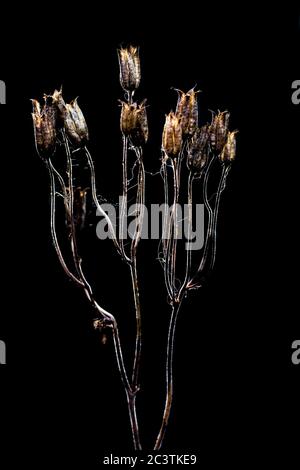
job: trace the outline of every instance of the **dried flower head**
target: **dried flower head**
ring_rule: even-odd
[[[236,133],[239,131],[228,132],[227,140],[220,155],[220,160],[225,163],[225,162],[229,163],[233,161],[235,159],[236,155]]]
[[[119,48],[118,53],[120,72],[120,83],[122,87],[125,91],[130,92],[135,91],[139,87],[141,76],[140,64],[139,51],[137,47],[130,46],[127,48]]]
[[[209,157],[210,135],[210,128],[208,124],[200,128],[197,128],[188,145],[188,156],[187,161],[189,169],[193,172],[198,173],[205,167]]]
[[[60,90],[55,90],[52,96],[51,95],[53,105],[55,106],[57,110],[58,124],[62,127],[64,127],[64,122],[66,114],[66,105],[62,95],[62,88],[61,86]]]
[[[133,145],[138,146],[142,145],[147,142],[148,138],[148,125],[146,107],[146,99],[141,104],[133,103],[131,104],[121,101],[122,108],[121,113],[120,125],[122,133],[127,137],[130,137],[131,141]]]
[[[194,88],[189,91],[185,93],[177,89],[178,95],[178,99],[176,109],[176,115],[181,118],[182,131],[184,135],[192,135],[195,131],[198,125],[198,108],[197,95],[200,91],[195,91]]]
[[[77,102],[77,98],[69,104],[65,104],[64,122],[64,126],[67,134],[72,143],[77,147],[81,147],[85,145],[89,138],[88,128],[83,114]]]
[[[176,157],[179,153],[182,147],[182,132],[181,119],[177,115],[171,112],[166,116],[163,132],[162,141],[162,148],[166,155],[170,157]]]
[[[223,112],[218,112],[218,114],[213,116],[212,121],[210,128],[211,142],[212,149],[217,151],[219,154],[222,150],[227,140],[228,130],[229,121],[230,113],[226,111]]]
[[[37,100],[32,100],[33,110],[32,114],[34,130],[36,148],[38,153],[41,158],[49,158],[54,154],[56,146],[56,108],[52,105],[52,101],[45,95],[44,97],[45,103],[42,110],[40,104]]]

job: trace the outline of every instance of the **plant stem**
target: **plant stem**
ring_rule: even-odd
[[[231,167],[223,164],[222,172],[217,192],[214,212],[213,216],[212,237],[212,251],[210,264],[208,272],[211,272],[214,266],[216,257],[216,248],[217,228],[217,224],[219,208],[221,195],[226,185],[226,179],[229,171]]]
[[[70,279],[78,285],[82,287],[83,285],[82,281],[75,276],[69,269],[66,264],[59,245],[56,232],[56,195],[55,180],[53,168],[51,162],[47,162],[47,167],[49,172],[50,182],[50,225],[52,240],[55,249],[60,263],[64,271]]]
[[[169,264],[169,259],[168,255],[170,247],[171,230],[170,228],[171,224],[169,208],[169,188],[168,184],[167,163],[167,156],[164,156],[162,163],[162,171],[164,183],[164,210],[163,225],[162,240],[161,240],[163,248],[163,261],[164,279],[168,294],[171,301],[173,295],[170,281]]]
[[[178,218],[177,210],[179,194],[179,180],[180,176],[179,174],[180,162],[176,162],[176,159],[174,159],[173,166],[174,189],[174,193],[173,212],[172,210],[173,218],[172,245],[170,257],[171,259],[171,285],[173,293],[173,301],[174,301],[177,293],[176,288],[176,266],[177,254]]]
[[[166,391],[165,404],[161,426],[155,443],[154,450],[158,450],[161,448],[169,420],[172,406],[173,398],[173,371],[174,349],[174,342],[176,326],[178,315],[182,302],[181,300],[180,302],[173,305],[171,315],[169,326],[168,335],[167,349],[166,362]]]
[[[90,170],[91,176],[91,183],[92,195],[93,199],[98,211],[105,219],[106,220],[111,237],[118,253],[121,254],[121,249],[117,240],[115,230],[110,219],[108,215],[103,209],[97,198],[96,182],[95,171],[94,163],[90,153],[87,148],[88,147],[85,147],[85,151],[87,158]]]
[[[130,384],[125,366],[119,334],[117,323],[114,316],[99,305],[95,300],[92,288],[85,277],[82,270],[81,261],[77,248],[76,235],[76,228],[74,222],[74,200],[72,166],[72,160],[70,148],[64,131],[63,132],[63,137],[67,158],[68,170],[69,192],[67,193],[63,179],[49,161],[47,165],[49,171],[51,194],[51,231],[53,243],[60,262],[66,274],[78,285],[82,287],[88,299],[96,310],[100,317],[105,320],[104,325],[112,328],[114,347],[118,369],[126,394],[134,447],[135,450],[142,450],[140,441],[138,424],[136,412],[136,396],[137,388],[136,386],[139,368],[140,346],[136,355],[135,377],[134,386]],[[74,263],[78,276],[78,278],[72,274],[66,265],[58,243],[55,226],[55,199],[56,195],[55,180],[55,172],[63,189],[65,200],[67,196],[69,198],[65,201],[66,213],[67,218],[70,224],[71,234],[71,246]],[[93,196],[95,204],[96,192],[94,166],[90,154],[86,148],[86,154],[90,163],[92,186]],[[138,291],[136,271],[136,266],[134,276],[136,280],[135,286],[135,290],[138,299]],[[106,213],[102,214],[108,217]]]
[[[188,240],[186,244],[186,262],[185,277],[181,287],[178,296],[178,300],[183,295],[190,279],[191,269],[191,247],[190,243],[192,228],[192,211],[193,205],[192,207],[193,201],[193,186],[194,176],[190,171],[188,179],[188,229],[187,238]]]
[[[126,393],[128,406],[130,421],[133,440],[134,448],[134,450],[142,450],[142,448],[140,440],[138,422],[136,412],[136,395],[131,393]]]
[[[125,261],[132,262],[127,256],[125,252],[124,243],[124,235],[125,237],[124,230],[125,222],[127,207],[128,182],[127,173],[127,164],[128,142],[128,138],[123,135],[123,154],[122,161],[123,189],[121,206],[120,215],[119,240],[119,242],[122,256]]]
[[[216,158],[215,156],[212,156],[209,162],[205,172],[202,191],[203,193],[203,201],[206,209],[208,213],[208,225],[202,257],[197,271],[187,284],[187,288],[192,288],[196,286],[198,282],[194,282],[196,277],[201,273],[202,273],[206,264],[210,245],[212,232],[213,222],[213,209],[212,209],[208,199],[208,181],[210,174],[212,166]]]
[[[133,390],[138,390],[139,386],[139,375],[142,345],[142,331],[141,310],[137,270],[137,262],[136,257],[137,247],[141,237],[142,225],[143,224],[145,196],[144,195],[144,184],[145,174],[141,151],[136,148],[136,152],[138,159],[139,168],[138,177],[137,204],[137,209],[139,213],[138,217],[136,230],[131,245],[131,256],[132,264],[130,265],[130,269],[133,291],[135,308],[136,318],[136,338],[134,358],[132,377],[132,384]]]

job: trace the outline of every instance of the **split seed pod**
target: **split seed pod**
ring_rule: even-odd
[[[77,102],[77,98],[69,104],[65,104],[64,126],[67,134],[74,146],[80,147],[84,146],[89,139],[88,128],[83,114]]]
[[[238,131],[234,131],[228,133],[227,141],[224,146],[224,147],[220,156],[220,160],[225,163],[225,162],[229,163],[235,160],[236,154],[236,138],[235,136]]]
[[[149,133],[148,129],[148,125],[146,109],[146,99],[141,104],[133,103],[131,104],[121,101],[121,106],[122,104],[120,123],[121,131],[125,137],[130,137],[131,141],[134,146],[140,146],[147,142]]]
[[[163,132],[162,141],[162,148],[166,155],[171,158],[176,157],[179,153],[182,147],[182,132],[181,119],[177,115],[171,112],[166,116]]]
[[[209,125],[206,125],[200,128],[197,128],[189,143],[188,148],[188,154],[187,163],[190,170],[195,173],[200,173],[202,169],[206,166],[209,156],[210,132]]]
[[[224,146],[227,141],[228,130],[229,120],[230,114],[226,111],[222,112],[218,112],[218,114],[213,117],[212,122],[210,128],[211,139],[211,143],[212,149],[217,151],[219,154],[223,150]]]
[[[45,102],[42,110],[40,104],[37,100],[32,100],[33,110],[32,114],[34,130],[36,148],[38,153],[41,158],[45,159],[49,158],[54,154],[56,147],[56,110],[48,96],[44,96]]]
[[[176,115],[178,115],[181,119],[182,130],[184,135],[192,135],[195,131],[198,125],[198,108],[197,95],[200,91],[195,91],[194,88],[189,91],[185,93],[180,90],[176,90],[178,93],[178,98],[176,110]]]
[[[139,86],[141,78],[139,51],[137,47],[130,46],[127,48],[120,48],[118,51],[118,55],[120,71],[120,83],[122,87],[125,91],[130,92],[135,91]]]

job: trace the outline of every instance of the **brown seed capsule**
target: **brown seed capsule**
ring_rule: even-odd
[[[211,141],[211,145],[212,149],[217,151],[219,154],[222,150],[227,140],[229,120],[230,114],[226,111],[223,112],[218,112],[218,114],[213,116],[212,122],[210,128]]]
[[[62,87],[59,91],[55,90],[51,98],[52,98],[53,105],[55,106],[57,110],[58,124],[60,124],[63,128],[66,114],[66,105],[62,95]]]
[[[121,101],[122,108],[121,110],[120,127],[122,132],[126,137],[130,137],[131,141],[134,146],[139,146],[147,142],[148,138],[148,123],[147,119],[146,106],[145,107],[146,99],[140,104],[134,103],[130,104]]]
[[[179,153],[181,149],[182,145],[182,129],[180,117],[179,117],[171,111],[166,117],[163,131],[162,142],[162,148],[166,155],[170,157],[176,157]]]
[[[77,102],[77,98],[69,104],[65,104],[65,109],[64,124],[66,132],[71,141],[75,146],[80,147],[84,146],[89,139],[89,135],[87,125],[83,114]]]
[[[188,145],[188,156],[187,160],[188,166],[191,171],[196,173],[200,173],[205,166],[208,160],[209,154],[210,132],[209,125],[206,125],[200,128],[197,128]]]
[[[128,92],[132,92],[138,88],[140,83],[141,77],[139,51],[137,47],[130,46],[127,48],[120,48],[118,51],[118,55],[120,71],[120,83],[123,89]]]
[[[148,142],[149,132],[148,121],[147,117],[146,104],[146,98],[139,106],[137,111],[138,115],[138,134],[140,134],[140,138],[138,135],[138,140],[140,140],[144,143]]]
[[[235,136],[238,131],[232,131],[234,132],[229,132],[228,135],[227,140],[220,155],[220,159],[222,162],[226,162],[230,163],[231,162],[235,159],[236,155],[236,138]]]
[[[195,91],[194,88],[189,91],[185,93],[180,90],[176,90],[178,93],[178,98],[176,110],[176,115],[181,118],[181,123],[184,136],[185,135],[192,135],[195,131],[198,125],[198,107],[197,96],[196,96],[199,91]]]
[[[54,154],[56,146],[56,112],[55,108],[52,104],[52,102],[48,97],[44,96],[45,102],[43,109],[41,109],[40,103],[36,100],[32,100],[33,110],[32,114],[36,147],[38,153],[41,158],[50,158]]]

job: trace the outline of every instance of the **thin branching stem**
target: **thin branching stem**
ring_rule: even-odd
[[[141,310],[139,288],[137,270],[137,259],[136,257],[138,244],[141,238],[144,214],[145,194],[144,195],[145,187],[145,172],[142,157],[142,150],[138,148],[134,148],[137,156],[139,168],[138,175],[138,186],[136,202],[136,209],[138,213],[135,232],[131,244],[131,257],[132,263],[130,266],[131,277],[133,290],[136,318],[136,338],[134,358],[132,377],[132,385],[133,389],[139,389],[139,376],[142,346],[142,329]]]
[[[181,298],[185,291],[191,276],[191,260],[192,256],[191,243],[192,223],[193,195],[193,186],[194,176],[190,171],[188,179],[188,228],[187,233],[186,254],[186,260],[185,277],[181,287],[178,295],[178,299],[182,299]]]
[[[171,315],[169,326],[168,335],[166,357],[166,392],[165,403],[162,421],[158,435],[155,443],[154,450],[158,450],[161,448],[169,420],[173,401],[173,373],[174,351],[174,342],[175,336],[176,326],[178,315],[182,302],[181,300],[180,302],[173,305]]]
[[[107,223],[108,229],[116,249],[119,254],[121,254],[121,249],[116,236],[115,229],[108,215],[103,209],[101,205],[98,200],[97,194],[96,183],[95,169],[93,160],[91,155],[86,146],[85,148],[85,152],[90,170],[91,178],[91,183],[92,195],[94,203],[96,206],[98,213],[104,217]]]
[[[168,181],[167,162],[168,157],[164,155],[162,162],[162,172],[164,184],[164,210],[163,223],[162,238],[161,242],[163,247],[163,263],[164,277],[165,283],[170,300],[172,300],[173,294],[170,279],[169,258],[171,238],[171,224],[169,206],[169,190]]]
[[[125,391],[126,395],[130,420],[134,446],[135,450],[140,450],[141,448],[138,425],[135,407],[135,391],[129,381],[123,357],[122,349],[118,330],[117,323],[113,315],[110,314],[96,303],[91,286],[86,279],[82,270],[81,263],[77,248],[75,227],[73,213],[73,193],[72,170],[72,160],[69,145],[65,133],[63,133],[64,143],[67,156],[68,166],[69,190],[69,209],[71,220],[71,228],[72,250],[75,264],[80,276],[86,294],[91,303],[106,320],[110,320],[109,326],[112,326],[113,333],[114,345],[118,368]]]
[[[212,236],[212,250],[209,268],[208,271],[209,274],[212,270],[214,266],[216,257],[216,252],[217,230],[217,224],[221,195],[224,190],[226,186],[226,179],[231,167],[232,166],[223,164],[221,177],[220,180],[217,192],[214,211],[213,217]]]
[[[210,160],[207,166],[204,177],[202,189],[203,197],[203,201],[206,209],[208,213],[208,224],[203,252],[201,260],[198,267],[197,271],[187,285],[187,288],[193,288],[195,284],[194,283],[196,277],[203,272],[204,268],[206,264],[209,252],[212,233],[213,223],[213,210],[209,202],[208,195],[208,182],[212,167],[215,161],[216,157],[213,155]]]
[[[63,269],[67,276],[79,286],[83,286],[82,281],[71,272],[67,266],[61,251],[56,232],[56,194],[55,177],[52,165],[50,161],[46,163],[49,172],[50,182],[50,225],[52,241],[60,263]]]
[[[172,243],[171,254],[171,261],[170,265],[171,269],[171,283],[173,294],[173,299],[174,301],[177,293],[176,284],[176,271],[177,249],[178,227],[178,211],[179,189],[179,163],[174,158],[173,167],[173,172],[174,194],[174,198],[172,214],[173,224],[172,238],[171,245]]]
[[[127,166],[128,150],[128,137],[123,134],[123,146],[122,169],[122,176],[123,174],[122,182],[123,180],[122,187],[122,197],[120,213],[119,239],[119,243],[121,251],[122,257],[126,262],[130,263],[132,261],[127,256],[125,250],[124,244],[125,232],[125,223],[127,208],[128,184]]]

